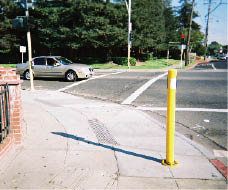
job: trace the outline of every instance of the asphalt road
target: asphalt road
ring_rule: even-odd
[[[227,62],[223,61],[224,62],[219,62],[199,64],[193,69],[186,71],[178,70],[176,108],[182,108],[182,111],[176,111],[176,130],[180,132],[189,138],[198,142],[212,149],[220,149],[227,150],[227,113],[223,110],[227,110]],[[35,89],[43,89],[58,90],[73,94],[91,98],[95,98],[118,103],[122,103],[137,90],[150,80],[155,78],[164,74],[166,72],[131,72],[125,71],[121,72],[115,71],[96,71],[96,78],[89,80],[85,80],[74,82],[64,82],[63,80],[49,79],[38,79],[34,81]],[[139,109],[143,108],[147,113],[161,122],[166,123],[166,111],[164,111],[166,106],[167,82],[167,75],[157,80],[150,85],[144,91],[136,93],[136,97],[130,102],[128,106],[132,106]],[[21,88],[25,89],[29,88],[29,81],[24,81]]]

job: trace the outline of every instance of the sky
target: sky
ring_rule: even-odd
[[[227,15],[228,17],[228,0],[212,0],[211,9],[212,13],[211,11],[209,22],[208,43],[209,45],[212,41],[216,41],[219,43],[223,45],[228,45],[228,33],[227,35],[228,29],[228,23],[227,25],[228,20]],[[201,31],[205,34],[206,26],[206,16],[208,12],[208,1],[210,0],[195,0],[195,3],[194,10],[198,13],[199,17],[194,19],[201,27]],[[173,3],[172,1],[173,6],[178,6],[179,4],[179,0],[173,0]],[[223,3],[220,6],[219,3]],[[215,6],[219,5],[217,8]]]

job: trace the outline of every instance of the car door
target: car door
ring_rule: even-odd
[[[49,76],[54,77],[58,77],[63,75],[62,64],[61,64],[56,60],[53,58],[47,58],[46,61],[47,62],[46,73]]]
[[[34,58],[33,61],[34,68],[33,69],[34,72],[36,77],[43,76],[45,76],[46,66],[46,59],[44,58]]]

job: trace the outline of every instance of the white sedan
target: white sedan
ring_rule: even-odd
[[[94,71],[92,67],[82,64],[73,63],[73,62],[63,57],[59,56],[39,56],[41,57],[36,57],[32,59],[32,65],[34,77],[47,77],[60,78],[64,78],[68,81],[74,81],[78,79],[88,78],[94,75]],[[29,67],[29,63],[27,61],[26,63],[18,64],[17,65],[16,69],[16,73],[24,77],[25,81],[30,79]]]

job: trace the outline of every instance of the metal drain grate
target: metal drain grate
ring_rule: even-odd
[[[90,119],[92,120],[88,120],[90,125],[90,126],[95,134],[100,144],[101,143],[105,143],[114,145],[118,145],[118,144],[103,123],[96,119]]]

